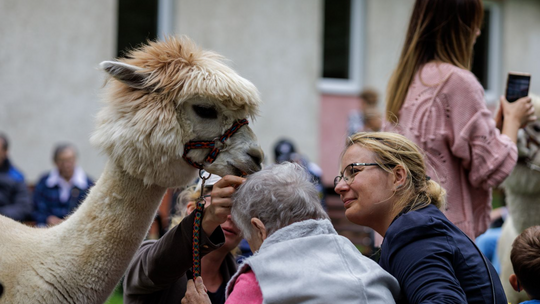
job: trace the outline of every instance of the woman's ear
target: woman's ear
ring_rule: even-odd
[[[195,205],[196,205],[194,201],[189,201],[186,206],[186,208],[187,214],[191,214],[195,209]]]
[[[394,182],[394,186],[396,190],[397,190],[405,185],[407,178],[407,173],[405,169],[400,165],[396,165],[393,170]]]
[[[259,219],[255,217],[254,216],[251,220],[251,223],[254,229],[258,235],[261,241],[261,244],[267,237],[267,233],[266,228],[263,222]]]

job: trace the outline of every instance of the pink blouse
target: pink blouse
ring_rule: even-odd
[[[397,132],[412,140],[425,151],[429,176],[442,185],[447,190],[447,208],[444,213],[451,221],[473,239],[484,232],[490,225],[491,195],[491,188],[498,185],[509,175],[516,163],[517,157],[517,148],[510,138],[500,133],[495,124],[492,114],[486,107],[483,95],[484,91],[481,85],[471,72],[446,63],[428,63],[418,72],[410,86],[399,116],[399,122],[396,126],[385,121],[383,131]]]
[[[226,304],[262,304],[263,300],[262,292],[258,283],[255,274],[250,268],[248,271],[239,275],[235,283],[232,291],[229,295],[225,303]]]

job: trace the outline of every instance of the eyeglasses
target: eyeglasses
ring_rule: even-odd
[[[354,167],[376,166],[381,166],[377,163],[352,163],[348,165],[347,165],[343,171],[342,170],[341,175],[335,177],[334,180],[334,189],[342,179],[349,185],[353,182],[355,177],[357,173],[361,172],[364,169],[357,169]]]

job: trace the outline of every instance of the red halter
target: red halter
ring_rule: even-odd
[[[201,260],[199,244],[200,246],[200,230],[202,229],[201,225],[205,202],[203,194],[204,182],[211,176],[203,177],[202,174],[203,165],[192,161],[187,155],[191,149],[211,149],[211,150],[205,159],[206,162],[213,163],[217,157],[220,151],[220,149],[216,146],[217,140],[212,141],[191,141],[186,144],[184,149],[183,158],[186,162],[199,170],[199,176],[202,180],[201,191],[201,195],[196,203],[195,216],[193,227],[192,255],[193,263],[192,272],[195,278],[201,275]],[[232,127],[225,131],[224,134],[219,137],[220,146],[223,146],[224,142],[237,132],[242,126],[248,124],[248,119],[242,119],[234,123]]]
[[[203,169],[203,164],[192,161],[187,155],[190,150],[195,149],[211,149],[211,150],[205,159],[206,162],[213,163],[217,157],[220,152],[220,148],[216,147],[217,140],[211,141],[191,141],[185,144],[184,148],[183,159],[189,164],[198,169]],[[248,120],[244,118],[244,119],[235,122],[232,127],[225,131],[223,135],[220,136],[219,141],[221,143],[221,147],[225,142],[228,139],[233,135],[243,126],[248,124]]]

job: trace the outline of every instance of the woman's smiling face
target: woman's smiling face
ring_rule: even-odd
[[[386,223],[392,216],[392,210],[395,192],[393,182],[393,175],[385,171],[378,166],[353,166],[352,169],[349,165],[353,163],[375,163],[375,154],[371,151],[356,144],[349,147],[345,152],[341,160],[340,170],[346,169],[350,170],[351,176],[348,183],[343,179],[336,184],[335,191],[340,197],[344,204],[346,217],[352,222],[361,225],[371,227],[380,233],[378,227]]]

